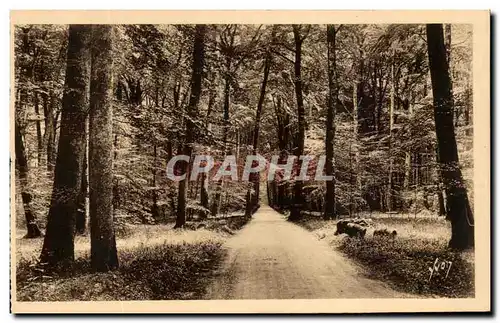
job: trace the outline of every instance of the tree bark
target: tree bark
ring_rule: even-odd
[[[89,53],[90,27],[86,25],[70,25],[69,32],[65,86],[63,97],[59,144],[54,177],[54,183],[50,208],[48,216],[47,228],[41,255],[41,262],[53,266],[60,265],[65,266],[74,261],[74,235],[78,196],[81,186],[81,173],[83,165],[85,134],[85,123],[87,115],[89,80]]]
[[[186,121],[186,140],[183,151],[184,155],[191,156],[193,148],[195,125],[193,120],[196,118],[202,87],[202,83],[204,63],[204,42],[206,30],[206,25],[196,25],[195,30],[195,35],[193,47],[192,75],[191,78],[191,92],[187,109],[188,118]],[[186,175],[185,179],[179,182],[179,190],[178,205],[176,223],[174,228],[178,228],[183,227],[186,221],[186,190],[187,182],[189,179],[190,167],[190,163],[182,162],[181,165],[181,173]]]
[[[118,267],[118,261],[114,229],[113,208],[113,144],[112,121],[113,82],[112,78],[113,70],[113,25],[93,25],[92,30],[92,62],[90,92],[89,139],[89,185],[90,197],[89,202],[91,245],[91,265],[93,270],[104,272]]]
[[[298,131],[295,142],[295,149],[294,153],[297,157],[298,164],[296,169],[300,171],[301,165],[300,156],[303,154],[304,148],[306,124],[302,88],[301,68],[302,52],[302,44],[304,40],[304,36],[301,37],[300,26],[296,25],[293,25],[293,30],[295,46],[295,54],[294,71],[295,77],[294,82],[297,105],[298,125]],[[300,180],[295,180],[294,187],[294,197],[293,206],[289,218],[290,221],[295,221],[301,219],[301,211],[303,207],[303,203],[304,199],[302,194],[303,182]]]
[[[27,231],[26,238],[35,238],[41,236],[41,232],[36,222],[36,217],[31,205],[32,196],[28,188],[29,185],[28,180],[28,173],[29,171],[26,153],[20,127],[17,120],[15,120],[15,144],[16,164],[20,182],[20,190],[24,209]]]
[[[334,25],[327,25],[327,42],[328,76],[328,82],[329,88],[327,113],[325,147],[326,161],[325,174],[328,176],[334,176],[333,179],[326,182],[325,207],[323,218],[326,220],[336,217],[335,177],[334,158],[335,123],[336,105],[338,98],[338,90],[336,64],[336,31]]]
[[[449,247],[456,249],[463,250],[474,246],[474,221],[459,163],[458,153],[453,120],[453,104],[451,92],[451,84],[447,61],[442,24],[427,24],[427,36],[429,63],[431,75],[434,109],[440,168],[449,208],[447,213],[453,227]]]

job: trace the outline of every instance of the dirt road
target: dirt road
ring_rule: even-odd
[[[221,269],[221,273],[209,288],[206,297],[208,299],[300,299],[323,298],[384,298],[405,297],[405,295],[395,292],[381,282],[370,280],[361,276],[359,268],[348,259],[332,249],[325,241],[317,239],[314,235],[302,228],[292,223],[287,222],[284,217],[267,206],[262,206],[249,224],[227,242],[229,253],[227,258]]]

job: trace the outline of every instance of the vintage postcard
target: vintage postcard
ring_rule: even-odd
[[[11,18],[11,309],[12,313],[339,313],[490,312],[490,12],[486,11],[12,11]]]

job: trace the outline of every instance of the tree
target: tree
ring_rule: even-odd
[[[260,121],[262,113],[262,108],[264,104],[266,89],[272,61],[271,51],[268,49],[265,55],[264,65],[263,80],[262,80],[259,98],[256,112],[255,123],[253,133],[252,152],[253,156],[257,154],[257,148],[259,140]],[[250,186],[247,192],[246,204],[246,208],[245,215],[250,218],[252,210],[256,205],[257,207],[259,197],[260,177],[259,173],[255,173],[250,175],[254,178],[252,178],[253,186],[253,195],[252,195]]]
[[[325,148],[326,154],[326,165],[325,172],[327,176],[335,176],[334,159],[333,161],[334,153],[335,127],[336,106],[338,98],[338,80],[336,68],[336,34],[337,32],[334,25],[327,25],[328,69],[328,83],[329,87],[326,126]],[[335,177],[333,179],[326,182],[325,206],[324,219],[330,219],[336,216]]]
[[[439,165],[448,203],[448,214],[452,227],[452,234],[449,244],[451,248],[462,250],[474,246],[474,221],[459,163],[458,153],[455,132],[453,112],[453,103],[451,91],[451,84],[444,40],[442,24],[428,24],[426,28],[430,71],[431,75],[435,122],[439,159]]]
[[[195,30],[195,34],[193,48],[192,73],[191,80],[191,92],[187,109],[186,130],[186,140],[183,151],[184,155],[191,156],[194,143],[193,139],[194,135],[195,127],[194,121],[196,117],[201,94],[204,60],[204,41],[206,30],[206,25],[196,25]],[[185,179],[179,182],[178,208],[175,229],[184,226],[186,219],[186,187],[189,176],[190,163],[182,162],[180,170],[183,174],[186,173]]]
[[[295,142],[295,149],[294,153],[298,160],[297,170],[301,169],[301,162],[299,159],[304,151],[304,147],[306,126],[305,113],[302,89],[301,62],[302,60],[302,45],[309,32],[311,26],[308,24],[307,31],[302,35],[302,26],[298,25],[293,25],[293,31],[295,47],[294,76],[294,82],[297,105],[298,127],[298,131]],[[304,181],[296,179],[294,185],[294,205],[291,210],[289,220],[294,221],[298,220],[301,216],[300,213],[303,206],[303,199],[304,199],[302,191]]]
[[[87,115],[90,71],[90,54],[89,49],[90,33],[90,25],[70,25],[69,30],[65,84],[63,99],[60,132],[54,178],[54,183],[50,208],[48,216],[46,233],[41,254],[41,262],[53,266],[60,264],[65,266],[74,260],[74,236],[78,197],[81,186],[81,176],[85,146],[85,124]]]
[[[118,267],[118,262],[113,219],[113,142],[112,123],[113,77],[113,25],[94,25],[92,29],[92,37],[91,50],[92,60],[90,90],[89,137],[89,185],[90,199],[89,203],[91,244],[91,267],[97,271],[106,271]]]
[[[24,209],[27,231],[26,238],[35,238],[41,236],[41,232],[36,222],[36,216],[31,206],[32,195],[28,189],[28,164],[24,144],[22,137],[21,130],[16,116],[15,125],[15,140],[16,166],[18,174],[19,174],[21,194]]]

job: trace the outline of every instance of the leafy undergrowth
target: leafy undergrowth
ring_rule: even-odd
[[[397,289],[409,293],[427,296],[458,298],[474,297],[474,264],[466,257],[472,257],[472,255],[452,251],[447,247],[447,243],[439,240],[433,240],[397,239],[393,241],[389,239],[375,239],[371,237],[364,240],[360,239],[352,239],[345,237],[338,248],[351,258],[364,265],[370,278],[380,279],[389,281]],[[436,268],[432,276],[430,271],[436,264]]]
[[[64,272],[46,272],[36,264],[43,239],[18,239],[17,258],[16,274],[17,288],[17,301],[81,301],[138,300],[201,299],[206,287],[215,274],[218,267],[225,255],[223,243],[232,233],[225,229],[219,230],[215,224],[210,224],[211,229],[202,228],[197,230],[182,229],[173,231],[171,226],[135,226],[126,237],[117,236],[120,269],[105,273],[95,273],[90,269],[89,250],[90,243],[87,237],[78,237],[75,244],[76,261],[71,269]],[[224,220],[219,226],[237,230],[247,222],[243,219]]]
[[[403,292],[413,294],[417,297],[440,297],[459,298],[474,297],[474,251],[462,252],[455,252],[447,247],[450,232],[449,223],[441,219],[416,219],[400,217],[384,218],[375,218],[373,227],[368,228],[365,239],[350,238],[344,235],[335,236],[336,221],[325,221],[318,217],[312,216],[305,216],[298,224],[313,232],[320,239],[326,239],[332,247],[342,252],[361,266],[368,277],[388,282],[393,288]],[[395,240],[384,238],[373,238],[373,231],[381,228],[386,228],[397,231],[397,236]],[[434,270],[432,277],[430,269],[435,266],[440,268]]]

